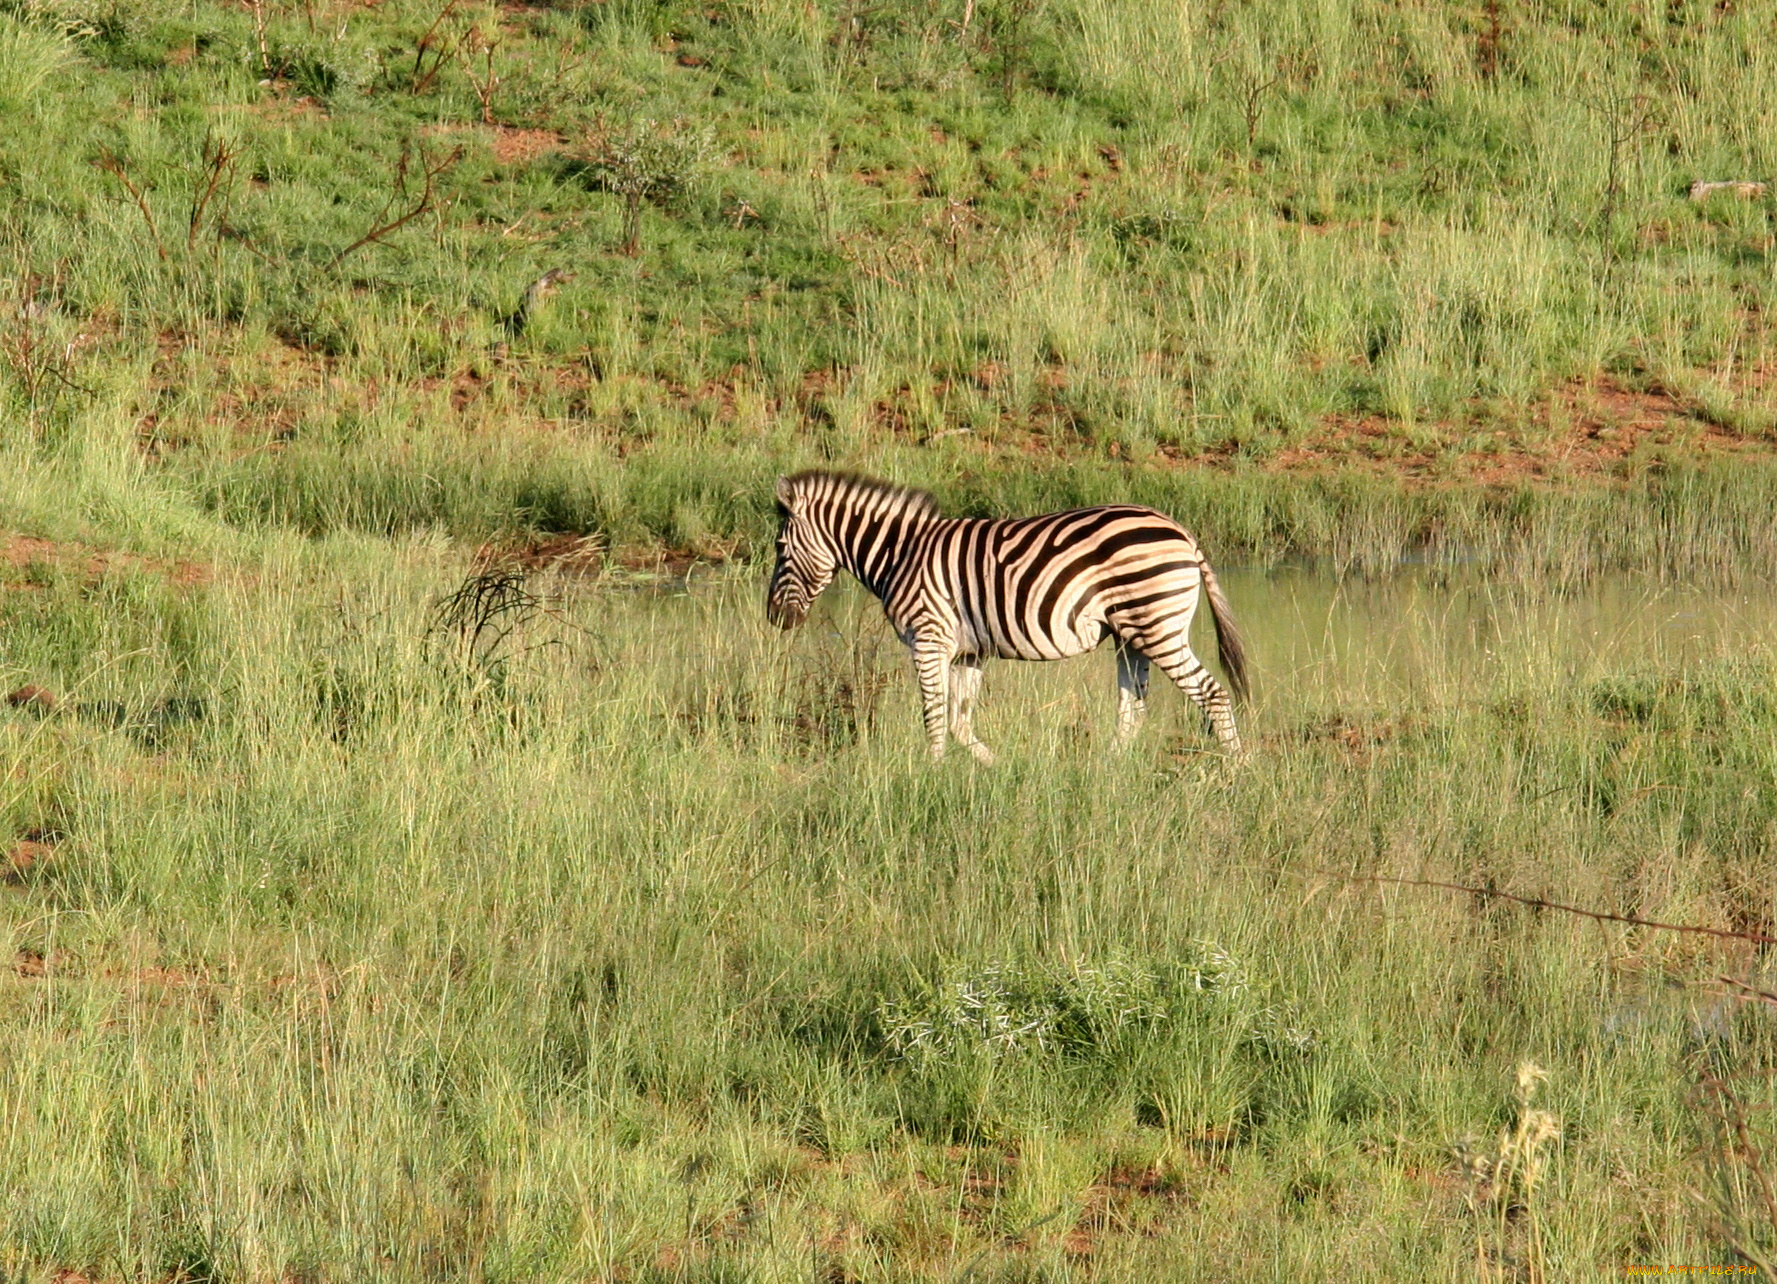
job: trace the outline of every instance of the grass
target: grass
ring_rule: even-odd
[[[604,3],[490,10],[414,0],[376,6],[7,0],[0,95],[19,124],[0,152],[10,321],[4,362],[11,408],[48,445],[93,419],[124,426],[164,483],[236,520],[383,529],[441,525],[463,539],[518,529],[587,532],[703,558],[746,550],[759,539],[757,514],[710,497],[817,458],[958,487],[983,474],[1256,475],[1405,475],[1412,491],[1628,482],[1713,459],[1769,476],[1774,411],[1767,378],[1770,200],[1686,196],[1692,180],[1765,175],[1763,10],[1689,5],[1508,15],[1497,33],[1466,10],[1365,4],[1145,11],[1088,0],[809,9],[777,4]],[[659,475],[673,502],[636,520],[611,508],[615,479]],[[549,270],[570,275],[516,323],[521,297]],[[1361,503],[1331,525],[1363,524]]]
[[[6,715],[7,824],[46,848],[5,894],[3,1259],[11,1278],[90,1278],[1162,1279],[1522,1276],[1579,1278],[1635,1263],[1727,1261],[1718,1214],[1694,1196],[1714,1143],[1691,1086],[1708,1067],[1755,1091],[1772,1051],[1769,1022],[1710,993],[1715,974],[1761,975],[1746,948],[1342,881],[1340,872],[1442,877],[1706,926],[1768,925],[1773,719],[1763,597],[1685,625],[1710,596],[1553,599],[1537,589],[1396,587],[1356,615],[1330,580],[1281,592],[1235,577],[1267,683],[1246,724],[1259,752],[1241,767],[1220,760],[1180,700],[1164,699],[1135,754],[1112,753],[1109,660],[995,669],[982,715],[1004,766],[925,765],[901,660],[867,604],[847,596],[792,642],[764,629],[751,577],[714,578],[685,596],[544,577],[550,604],[497,646],[459,653],[433,626],[462,558],[436,540],[269,540],[252,560],[181,589],[154,565],[33,562],[3,597],[9,669],[63,695],[56,713]],[[1505,1157],[1532,1125],[1513,1075],[1528,1060],[1547,1071],[1535,1103],[1559,1129],[1529,1183],[1502,1158],[1500,1197],[1474,1171],[1496,1131]]]
[[[1772,574],[1771,197],[1688,199],[1692,181],[1771,178],[1769,4],[1469,9],[1372,3],[1134,6],[1082,0],[806,5],[769,0],[486,6],[331,0],[0,0],[0,481],[0,679],[52,693],[0,711],[0,1276],[23,1281],[642,1280],[1581,1279],[1637,1265],[1771,1262],[1769,1008],[1764,960],[1750,942],[1648,931],[1364,878],[1432,878],[1701,927],[1772,934]],[[1228,764],[1168,695],[1132,755],[1112,754],[1109,658],[992,670],[980,719],[1002,766],[924,763],[903,658],[868,604],[843,594],[792,639],[767,633],[759,607],[774,474],[819,462],[931,486],[948,512],[1005,515],[1119,498],[1161,506],[1203,537],[1257,651],[1252,760]]]

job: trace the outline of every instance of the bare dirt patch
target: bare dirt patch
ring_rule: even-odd
[[[129,970],[108,969],[101,974],[104,978],[122,981],[132,987],[166,989],[215,986],[225,984],[202,972],[151,965]]]
[[[305,95],[292,99],[287,96],[291,83],[283,80],[273,80],[263,85],[271,91],[271,96],[246,106],[247,110],[269,121],[288,122],[300,119],[327,120],[330,114],[324,104],[315,98]]]
[[[1270,456],[1263,465],[1274,471],[1317,471],[1354,465],[1415,480],[1461,480],[1500,484],[1626,474],[1639,464],[1656,464],[1669,454],[1698,459],[1777,454],[1777,442],[1738,434],[1709,420],[1674,394],[1659,387],[1637,391],[1609,377],[1590,382],[1573,380],[1557,387],[1520,423],[1489,428],[1447,420],[1421,426],[1413,434],[1382,416],[1333,416],[1303,440]]]
[[[1101,1239],[1112,1236],[1154,1236],[1164,1231],[1168,1218],[1191,1206],[1193,1201],[1186,1190],[1173,1178],[1156,1168],[1117,1167],[1109,1171],[1087,1191],[1080,1217],[1063,1238],[1064,1249],[1071,1257],[1089,1257],[1095,1252]]]
[[[6,698],[6,702],[9,707],[28,710],[40,714],[46,714],[54,711],[59,702],[58,697],[46,688],[33,684],[26,684],[9,693]]]
[[[37,950],[28,948],[21,948],[15,954],[13,971],[19,976],[28,979],[42,979],[51,975],[56,971],[60,959],[53,953],[48,956]]]
[[[32,872],[46,863],[54,854],[54,845],[45,842],[23,839],[13,844],[0,865],[0,883],[11,884],[22,884]]]
[[[183,559],[168,561],[115,550],[98,550],[77,542],[59,542],[18,534],[0,533],[0,575],[10,588],[29,586],[16,581],[37,567],[59,572],[74,570],[88,580],[99,580],[111,573],[124,568],[163,575],[177,587],[186,588],[208,584],[213,577],[213,568],[206,564]]]
[[[1263,738],[1269,743],[1279,745],[1324,743],[1338,747],[1360,764],[1366,763],[1378,749],[1397,740],[1423,734],[1425,729],[1419,720],[1407,715],[1391,719],[1366,719],[1335,715],[1302,727],[1294,732],[1274,734]]]
[[[429,136],[465,134],[485,140],[494,159],[501,166],[516,166],[528,164],[545,155],[562,150],[567,143],[561,134],[553,130],[495,125],[444,125],[427,127],[422,132]]]
[[[491,147],[495,158],[502,165],[527,164],[542,156],[561,149],[566,142],[557,132],[541,129],[525,129],[495,125]]]
[[[607,541],[598,533],[586,534],[561,533],[541,536],[518,543],[485,542],[476,550],[475,563],[481,567],[514,566],[536,571],[556,570],[566,574],[597,575],[603,568]]]

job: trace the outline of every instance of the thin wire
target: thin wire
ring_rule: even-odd
[[[1749,941],[1760,944],[1777,945],[1777,938],[1763,933],[1665,922],[1607,911],[1598,911],[1551,901],[1540,897],[1528,897],[1494,888],[1478,887],[1435,880],[1379,875],[1361,875],[1317,868],[1313,873],[1350,882],[1365,882],[1444,890],[1509,901],[1537,909],[1551,909],[1603,922],[1613,922],[1659,930]]]

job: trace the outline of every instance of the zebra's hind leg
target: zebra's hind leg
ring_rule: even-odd
[[[965,656],[958,659],[951,667],[949,677],[950,730],[953,736],[983,765],[993,765],[995,755],[976,737],[972,727],[973,708],[982,678],[981,660],[977,657]]]
[[[1146,702],[1150,673],[1150,660],[1127,640],[1119,639],[1117,645],[1117,668],[1118,698],[1116,742],[1120,748],[1128,748],[1146,715]]]
[[[1175,643],[1163,644],[1149,652],[1153,660],[1205,714],[1222,748],[1231,755],[1243,754],[1242,744],[1233,719],[1231,699],[1226,689],[1198,660],[1188,645],[1181,639]]]

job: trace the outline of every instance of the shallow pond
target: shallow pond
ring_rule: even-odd
[[[1558,591],[1448,569],[1408,566],[1387,577],[1341,578],[1308,566],[1232,571],[1221,575],[1252,659],[1254,698],[1242,721],[1281,719],[1339,711],[1365,713],[1428,702],[1450,703],[1510,685],[1592,681],[1604,677],[1761,657],[1777,636],[1777,586],[1755,581],[1731,588],[1686,586],[1621,575]],[[800,632],[782,637],[763,623],[763,577],[729,574],[691,582],[648,600],[658,628],[671,633],[714,670],[786,663],[878,674],[890,703],[914,731],[913,689],[904,649],[888,631],[876,601],[847,579],[831,588]],[[996,660],[988,666],[981,710],[982,733],[1017,734],[1049,720],[1107,722],[1114,706],[1112,649],[1107,645],[1090,657],[1043,665]],[[1206,662],[1216,656],[1213,630],[1204,608],[1194,624],[1194,644]],[[1152,708],[1169,725],[1182,715],[1181,703],[1157,689]]]

